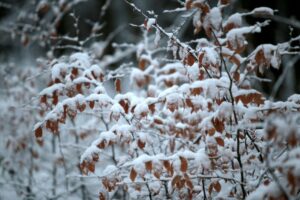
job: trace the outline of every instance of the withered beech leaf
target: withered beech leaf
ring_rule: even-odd
[[[181,164],[180,169],[182,172],[186,172],[188,167],[188,163],[187,159],[181,156],[180,157]]]
[[[95,166],[94,162],[88,162],[88,166],[87,167],[89,171],[94,173],[95,171]]]
[[[91,101],[89,102],[89,106],[92,110],[94,108],[95,102],[96,101]]]
[[[139,148],[142,149],[145,147],[145,142],[141,141],[143,140],[138,139],[137,143]]]
[[[132,182],[134,182],[137,176],[137,173],[135,169],[133,167],[130,172],[130,178]]]
[[[117,78],[115,81],[115,89],[117,93],[121,93],[121,80]]]
[[[186,57],[185,60],[186,64],[190,66],[191,66],[195,63],[195,59],[192,53],[189,52]]]
[[[224,145],[224,140],[220,137],[215,137],[215,139],[218,145],[223,146],[224,148],[225,143]]]
[[[216,192],[220,192],[221,190],[221,183],[220,185],[219,181],[215,182],[215,184],[214,182],[213,187]]]
[[[145,167],[147,171],[152,171],[152,161],[149,161],[145,162]]]
[[[171,184],[174,189],[174,186],[177,186],[175,185],[181,181],[181,176],[180,175],[176,175],[172,180]]]
[[[42,137],[43,131],[41,126],[40,126],[36,129],[35,130],[35,134],[36,138],[38,138]]]

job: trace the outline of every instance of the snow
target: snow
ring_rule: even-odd
[[[156,32],[154,42],[154,43],[157,47],[161,38],[161,34],[159,30],[160,29],[156,29]]]
[[[221,26],[222,19],[222,15],[220,9],[217,7],[215,7],[211,9],[208,15],[209,15],[209,20],[210,24],[214,27],[215,30],[219,30]]]
[[[51,72],[51,74],[52,80],[59,79],[63,78],[62,77],[61,74],[66,72],[66,71],[68,67],[69,66],[65,63],[63,62],[61,62],[56,64],[52,67]]]
[[[70,62],[73,67],[82,68],[84,69],[90,67],[91,63],[90,65],[89,57],[87,53],[75,53],[70,56]]]
[[[149,30],[150,30],[151,27],[156,24],[156,19],[154,18],[149,18],[147,21],[146,25],[146,29]]]
[[[203,47],[200,52],[200,54],[203,53],[204,55],[202,59],[202,63],[201,64],[205,66],[209,66],[211,65],[215,66],[219,66],[221,62],[221,60],[220,60],[218,52],[213,48],[211,47]]]
[[[227,20],[225,24],[225,26],[228,24],[234,24],[236,28],[237,27],[240,27],[242,24],[242,17],[240,13],[236,13],[232,15],[227,19]]]
[[[115,103],[114,105],[113,103],[113,107],[112,105],[110,109],[111,111],[111,112],[116,114],[119,113],[124,113],[124,109],[123,108],[119,103]]]
[[[251,13],[255,15],[270,16],[274,15],[274,10],[268,7],[257,7],[259,8],[255,8],[254,11],[253,9]]]
[[[299,104],[300,102],[300,94],[294,94],[290,96],[290,98],[289,96],[287,100],[291,102],[293,102]]]
[[[42,90],[39,94],[39,96],[47,95],[48,96],[52,96],[53,94],[53,92],[59,92],[63,91],[63,90],[65,87],[65,85],[61,83],[56,83],[58,84],[53,84],[53,85]]]
[[[149,113],[149,109],[147,104],[143,102],[144,103],[141,103],[137,104],[134,110],[134,113],[137,118],[141,118],[143,116],[141,115],[147,114]]]
[[[81,163],[86,160],[87,161],[91,161],[93,158],[93,154],[98,154],[102,151],[95,145],[92,145],[88,147],[81,156],[80,159],[80,163]]]
[[[112,174],[113,173],[117,172],[118,168],[114,165],[107,165],[103,171],[102,176],[108,176]]]

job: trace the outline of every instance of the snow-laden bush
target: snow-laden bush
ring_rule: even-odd
[[[87,199],[96,191],[100,199],[208,199],[284,199],[299,198],[300,172],[299,164],[300,114],[300,95],[294,94],[283,102],[273,101],[253,87],[253,79],[261,80],[256,74],[265,72],[271,67],[278,69],[281,65],[282,56],[290,52],[292,42],[299,40],[299,36],[287,42],[275,44],[261,44],[249,53],[247,49],[247,35],[259,32],[269,24],[269,20],[246,26],[242,21],[245,16],[258,16],[266,18],[273,16],[275,11],[264,6],[245,13],[226,14],[230,1],[221,0],[216,4],[202,0],[186,0],[181,7],[169,12],[183,12],[183,23],[189,23],[191,17],[195,35],[203,31],[207,37],[185,42],[177,36],[178,26],[173,32],[159,26],[159,17],[152,12],[145,12],[132,3],[125,1],[132,10],[141,15],[142,25],[132,25],[143,30],[144,39],[136,44],[114,44],[117,49],[115,54],[97,59],[97,52],[81,47],[77,53],[51,60],[48,65],[51,71],[49,84],[38,94],[41,119],[34,127],[36,141],[47,150],[51,142],[46,136],[52,134],[52,142],[58,140],[61,169],[60,174],[52,170],[53,182],[64,176],[64,189],[52,192],[52,198],[66,196],[80,188],[82,199]],[[122,59],[132,51],[136,52],[136,60],[132,60],[134,67],[129,68],[132,63],[123,63]],[[109,70],[109,65],[117,61],[123,64],[117,70]],[[76,161],[81,172],[76,171]],[[57,187],[59,182],[52,186]]]

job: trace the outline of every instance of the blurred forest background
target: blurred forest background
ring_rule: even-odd
[[[78,17],[79,31],[79,38],[86,38],[92,32],[94,23],[101,25],[101,36],[94,41],[106,39],[111,34],[110,44],[114,42],[122,43],[124,42],[128,43],[135,42],[141,39],[141,35],[136,28],[130,27],[130,23],[135,24],[139,24],[143,23],[143,17],[136,13],[121,0],[113,0],[109,1],[99,0],[87,0],[76,4],[62,16],[61,22],[56,28],[58,35],[63,35],[74,36],[76,31],[73,25],[75,20],[68,14],[73,13]],[[0,7],[0,59],[1,63],[13,63],[21,67],[34,64],[36,58],[40,56],[44,56],[49,49],[47,45],[41,46],[38,41],[24,44],[16,35],[12,37],[11,28],[20,30],[24,29],[24,25],[26,22],[34,25],[25,18],[31,13],[38,12],[35,7],[42,1],[24,0],[1,0]],[[277,10],[276,16],[272,20],[271,24],[263,29],[262,33],[251,35],[250,41],[248,46],[249,50],[255,48],[258,44],[265,43],[269,43],[274,44],[287,41],[292,37],[298,35],[300,31],[300,14],[295,5],[295,1],[289,0],[285,1],[279,0],[267,1],[256,0],[248,1],[234,0],[230,9],[238,12],[249,11],[260,6],[266,6]],[[164,27],[169,27],[170,30],[182,21],[176,12],[170,13],[165,13],[164,10],[173,9],[181,6],[182,1],[176,0],[154,0],[142,1],[136,0],[135,3],[144,10],[153,10],[158,16],[158,22]],[[284,99],[294,93],[300,93],[300,75],[299,62],[293,62],[297,63],[286,72],[284,80],[279,91],[274,95],[276,99]],[[272,88],[277,80],[283,72],[284,67],[278,70],[272,68],[270,73],[259,75],[264,78],[270,78],[273,82],[264,82],[258,87],[267,94],[272,94]],[[180,31],[180,36],[183,41],[187,41],[195,38],[204,37],[203,32],[195,36],[188,22]],[[256,19],[252,17],[247,17],[245,22],[250,24],[261,19]],[[291,58],[288,54],[284,59],[283,65],[287,65]],[[55,56],[61,56],[66,51],[55,51]],[[103,7],[109,3],[107,10],[103,11]],[[111,51],[111,44],[104,50]],[[27,30],[33,34],[35,30]],[[49,1],[50,4],[56,1]],[[298,44],[293,45],[298,46]]]
[[[91,42],[102,40],[111,34],[110,45],[114,42],[121,43],[125,42],[130,43],[135,42],[141,39],[142,35],[136,28],[130,26],[129,24],[139,24],[143,23],[143,17],[136,13],[121,0],[113,0],[109,1],[101,0],[88,0],[77,3],[63,15],[60,23],[56,28],[56,34],[61,35],[76,36],[76,30],[73,25],[75,20],[69,14],[74,13],[78,18],[79,34],[79,38],[83,39],[90,35],[95,22],[102,27],[99,31],[102,35]],[[52,42],[40,46],[40,42],[31,41],[27,42],[32,38],[23,38],[16,33],[22,30],[32,35],[41,33],[24,26],[24,24],[28,23],[33,26],[37,25],[38,21],[33,22],[29,20],[29,15],[39,11],[35,6],[44,1],[34,0],[0,0],[0,62],[3,63],[11,64],[11,68],[15,64],[21,67],[25,65],[33,65],[37,57],[46,55]],[[262,33],[251,35],[249,39],[249,50],[254,49],[258,44],[265,43],[270,43],[274,44],[286,41],[290,38],[299,34],[300,26],[300,15],[297,6],[295,6],[295,1],[289,0],[285,1],[281,0],[267,0],[263,1],[259,0],[232,0],[233,4],[231,9],[241,12],[248,11],[260,6],[266,6],[277,10],[276,16],[272,20],[271,24],[263,29]],[[170,30],[181,22],[178,12],[169,13],[165,13],[164,10],[173,9],[177,7],[181,7],[182,2],[179,0],[148,0],[146,1],[136,0],[135,3],[144,10],[153,10],[158,16],[158,23]],[[300,93],[300,82],[299,77],[300,71],[298,60],[296,65],[286,72],[284,80],[280,90],[274,95],[276,99],[284,99],[294,93]],[[278,70],[272,68],[270,73],[259,75],[264,78],[270,78],[273,82],[265,82],[258,88],[268,95],[272,94],[272,88],[274,84],[283,72],[284,67]],[[204,37],[203,32],[195,35],[189,25],[192,20],[180,28],[180,38],[184,41],[197,38]],[[260,19],[250,17],[246,17],[246,23],[251,24]],[[67,52],[65,50],[55,50],[54,55],[59,56]],[[287,54],[284,58],[283,65],[286,65],[291,58]],[[105,53],[112,51],[112,46],[108,45]],[[50,16],[43,16],[43,13],[38,13],[41,19],[45,18]],[[110,3],[104,13],[103,5]],[[48,1],[54,3],[61,3],[65,1]],[[11,30],[15,30],[14,34]],[[298,44],[293,45],[298,46]]]

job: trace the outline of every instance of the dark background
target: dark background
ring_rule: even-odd
[[[112,42],[118,42],[135,43],[141,39],[142,33],[137,29],[129,26],[129,23],[138,24],[143,24],[144,18],[137,13],[125,3],[121,0],[112,0],[110,5],[104,16],[101,16],[101,9],[105,2],[104,0],[89,0],[85,2],[75,5],[62,19],[57,29],[57,35],[65,35],[74,36],[76,32],[73,25],[74,19],[68,15],[72,12],[79,17],[79,38],[83,39],[90,35],[92,28],[92,23],[97,22],[105,26],[100,30],[103,35],[95,40],[104,40],[109,35],[119,28],[117,35],[112,40]],[[27,15],[37,12],[36,7],[39,1],[25,0],[0,0],[0,61],[3,63],[9,63],[13,62],[30,64],[34,63],[36,58],[40,56],[44,56],[49,49],[51,43],[41,46],[39,41],[31,41],[27,44],[22,43],[20,39],[21,35],[17,35],[13,39],[9,28],[16,27],[20,13],[23,12]],[[279,22],[276,20],[271,22],[270,26],[263,28],[262,33],[252,35],[248,37],[249,41],[248,52],[260,44],[267,43],[274,44],[287,41],[291,38],[299,34],[299,27],[291,26],[291,21],[299,23],[300,17],[299,10],[294,0],[235,0],[229,10],[236,12],[250,11],[256,7],[265,6],[278,10],[275,15],[282,17],[283,21]],[[172,29],[172,25],[176,25],[179,13],[175,14],[163,13],[164,9],[173,9],[180,6],[177,0],[135,0],[134,2],[143,10],[153,10],[158,16],[158,22],[163,27]],[[284,82],[276,96],[277,99],[285,99],[292,94],[300,92],[300,71],[299,62],[297,62],[288,74]],[[264,78],[269,78],[273,80],[271,83],[263,83],[259,89],[267,94],[271,93],[275,82],[282,73],[282,68],[278,70],[271,68],[270,72],[258,75]],[[203,37],[203,33],[194,36],[191,24],[188,24],[181,33],[181,40],[186,41],[196,38]],[[246,17],[245,22],[249,24],[253,24],[258,21],[263,21],[264,19],[250,17]],[[63,51],[55,51],[55,56],[61,55],[67,52]],[[292,56],[284,56],[283,64],[289,60]],[[114,50],[110,47],[105,50],[109,53]],[[51,22],[51,16],[46,16]],[[10,8],[5,7],[6,4],[10,5]],[[292,44],[297,46],[298,44]]]

